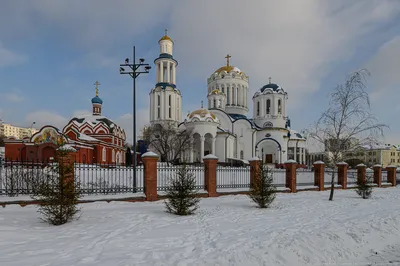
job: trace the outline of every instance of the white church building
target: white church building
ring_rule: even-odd
[[[211,153],[219,158],[219,162],[246,161],[256,156],[260,158],[267,164],[273,164],[278,167],[289,159],[295,160],[300,164],[306,164],[306,138],[290,127],[290,120],[286,110],[288,98],[288,93],[279,85],[271,82],[271,79],[252,96],[253,112],[252,118],[248,117],[249,91],[249,77],[238,68],[230,64],[230,55],[226,56],[226,65],[219,68],[211,74],[207,81],[207,94],[208,104],[207,109],[203,107],[190,113],[182,120],[182,95],[176,84],[176,69],[178,63],[173,56],[173,40],[166,34],[159,40],[160,54],[155,60],[156,70],[156,86],[150,93],[150,123],[154,124],[166,122],[172,122],[182,129],[186,129],[192,134],[193,142],[192,148],[186,152],[184,160],[190,162],[202,162],[202,157]]]

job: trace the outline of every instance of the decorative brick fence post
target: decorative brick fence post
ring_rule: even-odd
[[[250,166],[250,187],[252,187],[252,185],[255,179],[261,170],[261,159],[257,157],[254,157],[249,160]]]
[[[289,160],[285,162],[286,176],[286,187],[288,187],[291,191],[291,193],[295,193],[297,192],[296,185],[296,170],[297,162],[293,160]]]
[[[74,190],[75,173],[75,169],[74,165],[76,156],[76,149],[71,146],[67,145],[64,145],[57,149],[56,155],[56,159],[59,165],[58,169],[59,171],[60,177],[62,177],[66,185],[66,183],[72,182],[72,189]]]
[[[397,167],[393,165],[390,165],[386,167],[387,171],[387,181],[391,183],[393,185],[391,186],[396,186],[396,171]]]
[[[379,187],[383,186],[382,185],[382,166],[378,164],[373,166],[374,176],[374,180],[373,182]]]
[[[324,191],[324,179],[325,165],[323,161],[317,161],[313,163],[314,171],[314,186],[318,186],[319,190],[320,191]]]
[[[342,186],[342,189],[347,189],[347,176],[348,164],[345,162],[340,162],[336,165],[338,168],[338,184]]]
[[[359,180],[361,182],[365,182],[366,180],[366,165],[364,164],[359,164],[356,166],[357,170],[357,180]]]
[[[217,195],[217,190],[216,188],[217,184],[217,180],[216,175],[217,167],[218,157],[215,156],[211,154],[209,154],[202,158],[204,159],[203,160],[205,169],[204,174],[204,180],[205,188],[208,192],[208,196],[211,197],[216,197]]]
[[[157,162],[159,157],[158,155],[150,151],[145,153],[142,156],[142,160],[144,164],[144,185],[145,191],[146,201],[153,201],[157,200],[158,195],[157,194]]]

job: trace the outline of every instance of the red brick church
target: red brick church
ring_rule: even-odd
[[[125,164],[125,155],[126,151],[125,146],[126,135],[124,130],[108,118],[102,115],[102,107],[103,101],[98,95],[98,82],[96,82],[96,96],[91,100],[93,108],[93,114],[76,117],[72,118],[61,131],[56,127],[49,125],[42,127],[39,131],[29,138],[18,140],[14,138],[5,139],[5,158],[9,160],[24,161],[48,161],[55,157],[56,149],[62,146],[67,145],[76,149],[76,162],[88,164],[98,163],[105,164],[117,164],[121,165]]]

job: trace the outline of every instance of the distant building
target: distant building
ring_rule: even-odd
[[[34,134],[37,132],[38,132],[38,130],[34,128],[26,128],[22,127],[14,126],[13,125],[4,123],[0,121],[0,135],[4,135],[6,137],[13,137],[17,139],[21,139],[32,136]]]
[[[93,114],[89,115],[74,117],[69,121],[62,131],[57,128],[50,125],[45,126],[32,136],[21,139],[10,137],[5,140],[5,158],[9,160],[26,161],[45,161],[50,160],[55,157],[57,148],[64,145],[68,145],[73,147],[77,150],[76,155],[76,162],[90,164],[94,163],[123,165],[125,162],[125,155],[126,151],[125,144],[126,136],[124,130],[108,118],[102,115],[102,106],[103,102],[98,95],[98,84],[96,81],[96,95],[92,100]]]
[[[400,145],[384,144],[376,144],[374,145],[367,145],[361,146],[351,151],[346,152],[344,161],[353,167],[359,163],[362,163],[370,167],[377,164],[381,165],[383,167],[390,165],[400,166]],[[328,157],[327,152],[313,152],[308,154],[307,159],[307,164],[311,166],[315,161],[322,161],[326,162]]]

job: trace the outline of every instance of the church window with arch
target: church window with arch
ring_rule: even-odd
[[[268,120],[265,124],[264,122],[264,127],[273,127],[273,123],[269,121]]]
[[[281,104],[281,99],[279,99],[278,102],[278,114],[281,114],[282,109]]]
[[[269,114],[270,114],[271,104],[271,100],[269,99],[267,99],[266,104],[266,113]]]
[[[258,100],[257,105],[257,116],[261,115],[260,114],[260,103]]]
[[[157,95],[157,107],[158,105],[157,112],[157,118],[160,118],[160,101],[161,103],[160,95]]]
[[[216,108],[217,108],[217,102],[215,98],[213,101],[213,107]]]
[[[244,157],[244,152],[242,149],[240,152],[240,159],[242,159],[243,161]]]
[[[169,102],[169,118],[173,117],[172,116],[171,103],[172,98],[171,100],[171,95],[169,95],[169,100],[168,98]]]
[[[115,162],[115,150],[112,150],[112,162]]]

